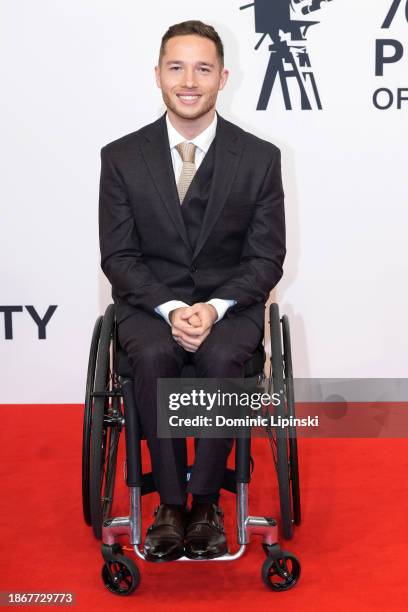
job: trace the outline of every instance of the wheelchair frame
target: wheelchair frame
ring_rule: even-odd
[[[117,335],[114,306],[110,304],[103,317],[97,319],[92,336],[87,375],[84,418],[82,458],[82,494],[84,519],[93,529],[95,536],[103,541],[102,548],[103,559],[102,578],[106,588],[116,595],[130,595],[140,584],[140,573],[133,560],[124,555],[122,546],[116,541],[120,535],[127,535],[137,557],[144,560],[144,554],[138,547],[142,543],[141,496],[155,490],[152,474],[141,474],[141,443],[142,434],[138,421],[131,374],[117,375]],[[292,553],[282,551],[278,543],[277,521],[270,517],[249,515],[248,490],[253,462],[250,452],[251,438],[236,439],[235,452],[235,471],[227,468],[222,488],[236,493],[236,510],[238,551],[215,558],[210,561],[235,561],[243,555],[252,535],[261,535],[266,556],[261,573],[264,583],[273,591],[287,590],[296,585],[300,575],[300,563]],[[287,428],[268,428],[268,433],[278,479],[282,529],[285,539],[291,539],[294,525],[299,525],[301,520],[297,443],[295,426]],[[280,318],[278,304],[270,305],[271,356],[270,365],[269,390],[281,395],[281,403],[275,408],[277,416],[295,416],[295,408],[289,322],[286,316]],[[113,499],[119,438],[125,422],[127,482],[130,508],[129,516],[112,518],[110,514]],[[265,377],[263,371],[257,373],[258,382]],[[194,561],[183,556],[179,561]]]

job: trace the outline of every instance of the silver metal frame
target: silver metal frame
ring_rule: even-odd
[[[235,561],[243,555],[252,535],[261,535],[265,545],[274,545],[278,542],[277,523],[273,518],[252,516],[248,515],[248,483],[237,483],[236,503],[237,537],[239,548],[235,553],[228,553],[214,559],[208,559],[198,560],[181,557],[176,561]],[[133,546],[136,556],[145,561],[145,556],[140,547],[142,542],[141,507],[141,487],[129,487],[130,501],[130,516],[124,517],[109,518],[104,522],[102,530],[102,540],[104,545],[112,545],[116,543],[119,535],[128,535],[129,543]]]

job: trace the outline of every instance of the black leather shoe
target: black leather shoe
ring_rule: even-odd
[[[184,555],[184,541],[185,519],[186,515],[184,507],[177,505],[161,504],[154,513],[155,519],[153,523],[147,530],[144,546],[145,560],[155,562],[173,561]]]
[[[223,524],[223,514],[219,507],[214,504],[208,503],[194,504],[187,519],[185,554],[189,559],[212,559],[226,554],[228,551],[227,541]]]

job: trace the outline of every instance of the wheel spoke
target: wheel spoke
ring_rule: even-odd
[[[123,579],[123,583],[124,581],[125,583],[128,588],[129,589],[132,583],[132,579],[130,574],[128,571],[127,574]]]
[[[290,574],[286,562],[284,558],[282,558],[278,560],[276,564],[277,572],[278,575],[285,580],[287,580],[287,579]]]
[[[112,572],[116,575],[119,574],[120,570],[120,563],[116,561],[113,561],[112,564],[114,568],[114,572]]]
[[[110,511],[112,503],[114,491],[114,486],[116,474],[116,469],[118,446],[120,432],[115,428],[110,428],[110,432],[107,455],[105,465],[103,487],[102,485],[103,520],[105,520]]]

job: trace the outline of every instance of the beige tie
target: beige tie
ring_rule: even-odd
[[[195,155],[196,145],[186,141],[177,145],[176,148],[180,155],[183,162],[181,174],[177,186],[181,205],[196,172],[195,161]]]

